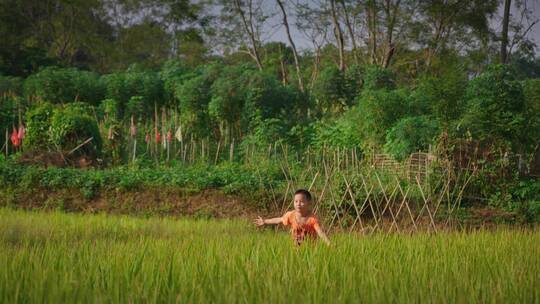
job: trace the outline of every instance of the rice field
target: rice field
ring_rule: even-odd
[[[327,248],[322,242],[295,247],[284,229],[258,229],[246,220],[203,220],[160,218],[145,219],[122,216],[29,212],[0,208],[0,303],[123,303],[127,302],[234,303],[285,303],[298,302],[323,303],[540,303],[540,231],[501,229],[496,231],[458,232],[436,234],[392,235],[377,234],[368,236],[347,233],[330,235],[333,245]]]

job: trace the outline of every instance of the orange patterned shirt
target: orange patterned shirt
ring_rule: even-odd
[[[309,216],[306,222],[302,224],[297,222],[296,215],[297,211],[289,211],[282,216],[282,221],[283,225],[287,226],[291,225],[291,232],[293,239],[298,246],[308,237],[313,240],[317,238],[317,234],[316,229],[320,229],[320,225],[318,219],[313,215]]]

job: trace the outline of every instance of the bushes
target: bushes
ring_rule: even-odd
[[[10,94],[19,95],[19,97],[22,93],[23,81],[20,77],[4,76],[0,75],[0,96],[6,94]]]
[[[316,100],[318,107],[323,114],[327,114],[339,112],[341,110],[347,105],[344,76],[342,72],[336,66],[330,66],[322,70],[315,83],[313,90],[313,94]]]
[[[353,109],[361,119],[358,121],[362,143],[363,150],[377,149],[382,147],[385,143],[386,132],[400,119],[407,115],[408,92],[404,90],[396,90],[390,91],[389,90],[364,90],[358,101],[358,106]]]
[[[315,129],[315,134],[312,143],[316,148],[322,148],[325,146],[347,148],[360,147],[362,142],[361,134],[358,123],[362,118],[359,111],[348,111],[337,119],[331,122],[319,122],[314,125]]]
[[[535,79],[530,79],[524,82],[523,87],[524,87],[525,107],[526,124],[527,124],[526,128],[529,138],[536,139],[536,142],[532,142],[533,145],[540,144],[540,115],[537,114],[540,113],[540,78]]]
[[[396,89],[395,75],[389,69],[385,69],[380,67],[376,65],[371,65],[366,68],[364,79],[364,85],[363,90],[379,90],[383,89],[388,90],[392,90]]]
[[[39,72],[28,77],[24,82],[24,95],[29,99],[35,98],[52,102],[53,103],[63,103],[77,101],[83,101],[91,104],[96,105],[103,99],[104,94],[104,90],[99,80],[99,76],[96,73],[78,70],[73,68],[67,68],[47,67]]]
[[[191,78],[178,85],[176,89],[175,96],[179,102],[179,106],[181,118],[184,129],[189,130],[192,135],[203,137],[209,135],[209,115],[208,107],[211,98],[210,91],[211,81],[204,75],[199,75]]]
[[[37,105],[26,113],[27,132],[25,140],[25,147],[30,149],[37,150],[43,150],[48,148],[50,143],[49,140],[49,130],[51,122],[51,118],[53,114],[54,107],[49,103],[43,103]]]
[[[74,149],[88,139],[92,137],[92,140],[77,150],[76,154],[86,155],[93,157],[97,157],[101,155],[102,142],[98,127],[94,118],[88,114],[80,104],[74,103],[54,110],[51,118],[50,131],[50,143],[54,146],[67,151]]]
[[[384,146],[384,150],[395,158],[401,160],[402,160],[409,156],[410,154],[420,150],[426,150],[435,137],[437,136],[439,129],[437,122],[431,117],[427,116],[417,116],[415,117],[409,117],[402,119],[389,130],[386,136],[386,143]]]
[[[62,107],[55,107],[49,103],[43,103],[36,106],[27,113],[26,119],[28,131],[26,137],[26,147],[33,150],[45,150],[51,148],[65,150],[71,150],[92,136],[93,140],[84,146],[76,153],[96,157],[100,155],[102,142],[96,122],[94,118],[88,114],[88,107],[86,104],[76,103],[69,104]]]
[[[163,85],[162,81],[159,77],[158,73],[150,72],[126,71],[128,72],[110,74],[102,76],[100,80],[106,91],[105,97],[108,99],[114,99],[119,103],[120,109],[124,109],[127,105],[132,97],[139,96],[145,109],[145,118],[151,118],[153,112],[148,110],[154,109],[154,105],[160,106],[164,104],[163,95]],[[120,118],[123,119],[126,113],[122,111],[120,113]]]
[[[442,127],[446,129],[463,115],[464,107],[464,94],[467,84],[467,76],[463,70],[455,69],[448,72],[441,77],[425,77],[421,78],[416,89],[412,92],[410,110],[410,115],[431,115],[434,119],[438,120]]]
[[[17,106],[22,101],[16,97],[12,96],[4,95],[5,96],[0,95],[0,142],[3,143],[5,142],[5,131],[7,130],[11,131],[13,126],[17,126],[18,122],[17,113]]]
[[[493,145],[517,152],[530,149],[531,140],[527,135],[525,120],[525,100],[522,87],[506,65],[495,65],[490,67],[478,77],[470,81],[467,87],[465,112],[461,122],[462,130],[469,132],[473,138],[482,142],[486,145]]]
[[[270,182],[266,181],[264,185],[260,185],[261,181],[252,169],[233,163],[225,163],[215,166],[200,165],[196,166],[185,166],[129,169],[124,167],[119,167],[108,170],[85,170],[62,168],[42,168],[22,166],[18,166],[9,161],[0,161],[0,185],[4,187],[11,186],[27,189],[38,187],[55,190],[66,189],[79,189],[86,198],[91,198],[101,190],[130,190],[139,187],[183,187],[198,191],[206,189],[219,188],[223,189],[228,193],[244,194],[253,193],[268,186]],[[269,172],[268,176],[281,177],[274,172]]]

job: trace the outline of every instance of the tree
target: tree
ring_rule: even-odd
[[[430,68],[435,57],[449,48],[469,47],[476,47],[474,38],[479,39],[483,39],[489,35],[489,20],[495,12],[497,7],[497,1],[493,0],[448,0],[444,1],[438,0],[428,0],[419,3],[420,18],[415,24],[415,31],[414,36],[424,49],[424,53],[425,67]]]
[[[298,55],[295,44],[291,36],[289,23],[287,19],[287,15],[282,1],[280,0],[276,0],[281,10],[283,19],[283,24],[286,30],[287,36],[293,52],[293,54],[298,81],[300,91],[304,92],[304,87],[302,77]]]
[[[504,11],[502,25],[503,25],[501,37],[501,50],[500,54],[501,58],[501,63],[506,64],[507,60],[507,56],[508,34],[508,30],[510,15],[511,0],[505,0],[504,3]]]
[[[401,160],[405,159],[412,153],[419,151],[425,151],[433,141],[439,132],[439,127],[436,120],[428,116],[413,116],[404,118],[398,121],[393,127],[388,130],[386,137],[386,142],[384,146],[384,150],[395,158]]]
[[[527,135],[525,120],[525,100],[522,86],[515,78],[510,69],[504,65],[492,65],[478,77],[470,81],[467,87],[465,96],[466,102],[464,115],[462,119],[460,129],[469,132],[473,138],[488,147],[494,146],[500,148],[517,152],[529,150],[531,140]]]

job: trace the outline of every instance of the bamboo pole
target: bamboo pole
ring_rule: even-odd
[[[9,148],[8,149],[9,143],[9,132],[7,128],[6,129],[5,145],[5,153],[7,158],[8,154]]]
[[[217,164],[219,156],[221,144],[221,138],[218,142],[218,144],[215,156],[214,164]]]
[[[229,157],[229,161],[233,162],[231,161],[233,161],[234,153],[234,137],[230,145]]]
[[[135,162],[136,160],[136,153],[137,141],[136,136],[134,140],[133,151],[133,157],[132,162]]]

